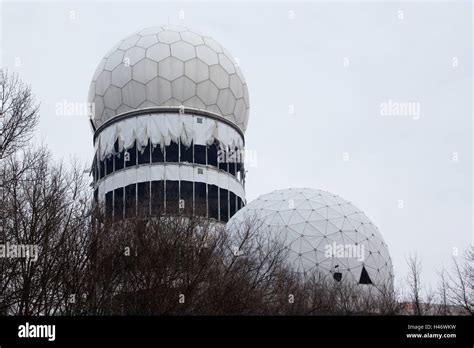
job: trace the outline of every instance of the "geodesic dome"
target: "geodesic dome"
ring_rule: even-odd
[[[276,236],[288,250],[289,263],[296,272],[305,273],[316,271],[326,274],[339,281],[344,280],[351,283],[364,284],[372,284],[379,287],[392,285],[392,265],[387,246],[377,228],[361,211],[349,202],[338,196],[325,191],[306,188],[298,189],[289,189],[277,190],[259,197],[237,212],[227,224],[227,229],[231,235],[248,225],[247,220],[261,230],[258,232]]]
[[[144,29],[118,42],[104,57],[95,71],[89,91],[89,102],[96,106],[91,119],[96,128],[114,116],[129,111],[160,106],[186,106],[213,112],[227,119],[245,131],[248,121],[249,99],[246,82],[239,67],[230,53],[212,38],[190,31],[186,27],[169,25]]]

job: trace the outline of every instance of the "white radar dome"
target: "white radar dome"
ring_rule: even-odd
[[[107,53],[98,66],[93,76],[88,97],[89,102],[94,103],[92,122],[96,128],[115,116],[130,111],[165,106],[183,106],[201,109],[215,113],[232,122],[244,132],[247,126],[249,109],[249,99],[247,85],[238,65],[230,53],[212,38],[189,30],[185,27],[167,25],[144,29],[121,40]]]
[[[251,221],[259,228],[261,232],[278,238],[289,252],[289,263],[292,269],[300,273],[317,272],[328,275],[339,281],[344,280],[352,284],[371,284],[377,287],[389,288],[393,285],[392,265],[387,246],[377,228],[366,216],[363,212],[349,202],[338,196],[325,191],[307,188],[291,188],[274,191],[261,196],[251,202],[236,213],[227,224],[227,229],[230,234],[244,232],[239,230],[249,225],[245,221]]]

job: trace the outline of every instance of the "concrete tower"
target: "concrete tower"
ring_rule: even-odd
[[[89,101],[93,106],[91,120],[95,153],[93,164],[94,196],[97,202],[105,205],[106,213],[117,219],[133,217],[137,214],[194,214],[225,222],[245,205],[245,172],[241,158],[244,148],[244,133],[248,122],[249,102],[247,85],[239,67],[228,51],[210,37],[195,33],[182,26],[164,26],[144,29],[122,40],[107,53],[95,71],[89,91]]]

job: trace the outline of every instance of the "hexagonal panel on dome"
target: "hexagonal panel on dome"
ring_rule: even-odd
[[[157,43],[158,43],[158,39],[156,35],[145,35],[147,36],[143,36],[138,40],[137,45],[139,47],[146,49],[152,46]]]
[[[185,27],[169,25],[146,28],[122,40],[113,47],[101,61],[94,73],[89,92],[89,102],[97,103],[92,120],[97,127],[116,115],[149,106],[176,106],[185,105],[217,113],[245,131],[248,121],[249,104],[247,87],[241,71],[230,54],[218,43],[213,39],[191,31]]]
[[[160,77],[156,77],[146,84],[146,99],[155,105],[161,105],[172,97],[171,82]]]
[[[184,41],[180,41],[173,43],[170,45],[171,49],[171,55],[183,61],[186,61],[196,57],[195,49],[194,46]]]
[[[146,84],[149,80],[150,77],[157,76],[158,66],[158,64],[154,61],[150,59],[146,58],[143,59],[133,66],[132,73],[132,78],[137,81]]]
[[[123,103],[133,108],[137,107],[146,100],[146,94],[145,85],[136,81],[132,80],[125,85],[122,90],[122,99]]]
[[[195,82],[191,80],[187,77],[185,76],[181,76],[172,82],[172,93],[173,97],[179,100],[184,102],[186,100],[196,95],[196,86]]]
[[[146,57],[151,59],[157,62],[159,62],[164,59],[170,56],[171,55],[170,46],[167,44],[161,43],[157,43],[148,48],[146,52]]]
[[[168,80],[168,81],[172,81],[176,79],[184,74],[184,63],[179,59],[175,57],[171,56],[164,59],[158,63],[159,72],[159,76]]]

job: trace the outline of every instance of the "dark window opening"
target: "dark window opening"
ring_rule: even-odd
[[[369,275],[364,266],[363,265],[362,269],[359,282],[361,284],[372,284],[372,282]]]
[[[193,148],[192,144],[188,147],[184,146],[181,142],[180,145],[180,162],[184,162],[193,163]]]
[[[127,168],[130,167],[135,166],[137,163],[137,153],[136,142],[134,142],[132,147],[126,150],[125,154],[124,154],[126,166]],[[127,154],[128,152],[128,156]]]
[[[123,199],[124,201],[124,192],[123,188],[119,188],[114,190],[114,218],[115,220],[119,220],[123,218],[123,214],[124,204]]]
[[[97,158],[98,157],[94,156],[92,168],[93,180],[95,183],[97,180]]]
[[[195,145],[194,148],[194,162],[198,164],[201,164],[205,165],[206,163],[206,146],[200,145]]]
[[[229,210],[228,207],[228,191],[225,189],[220,189],[220,221],[227,222],[229,218],[228,215]]]
[[[94,202],[97,203],[98,201],[98,189],[95,189],[94,192]]]
[[[116,153],[115,158],[115,171],[120,170],[124,168],[124,151],[118,152],[118,141],[116,141],[114,145]]]
[[[206,200],[206,185],[205,183],[195,182],[195,214],[201,216],[206,216],[207,211]]]
[[[166,205],[165,209],[167,214],[177,214],[179,211],[179,181],[169,181],[167,180],[165,185],[166,187]]]
[[[113,207],[113,191],[109,191],[111,192],[106,193],[105,198],[105,211],[106,217],[110,218],[112,217]]]
[[[209,218],[213,218],[217,220],[218,218],[219,211],[218,192],[218,187],[215,185],[208,185],[208,198],[209,214]]]
[[[208,164],[213,166],[217,167],[218,163],[218,146],[216,142],[215,142],[207,148],[207,158]]]
[[[180,212],[183,213],[187,215],[192,215],[193,211],[193,182],[185,181],[181,181],[180,193],[180,197],[182,201],[180,203]]]
[[[340,272],[335,272],[333,273],[333,277],[336,281],[340,282],[342,279],[342,273]]]
[[[136,184],[131,184],[125,187],[125,216],[126,218],[130,218],[136,215]]]
[[[169,146],[166,146],[165,155],[166,162],[178,162],[179,160],[179,147],[177,143],[171,142]]]
[[[234,176],[236,176],[236,167],[235,163],[231,162],[229,162],[229,173],[233,175]]]
[[[224,171],[228,171],[228,157],[229,153],[228,152],[228,148],[223,149],[221,148],[219,149],[218,164],[218,168]]]
[[[230,192],[229,207],[230,205],[230,217],[232,217],[236,212],[236,195],[232,192]]]
[[[146,216],[149,214],[150,204],[150,182],[142,182],[137,184],[137,211],[138,215],[142,216]]]
[[[242,163],[238,161],[237,163],[236,161],[235,167],[236,165],[236,175],[239,179],[241,178],[241,174],[237,174],[238,173],[240,173],[242,168]]]
[[[100,179],[101,177],[102,179],[105,175],[105,165],[104,161],[99,161]]]
[[[229,173],[233,175],[234,176],[236,176],[236,164],[237,160],[238,150],[239,149],[235,148],[229,152],[228,157],[229,168],[228,169]]]
[[[164,210],[164,181],[153,181],[151,187],[151,201],[152,215],[156,215],[158,216],[162,215],[162,214]]]
[[[138,152],[138,164],[143,164],[150,163],[150,140],[148,140],[147,145],[139,151]]]
[[[156,163],[157,162],[164,162],[164,155],[163,148],[159,145],[158,145],[152,148],[152,162]]]
[[[244,204],[243,206],[243,200],[239,197],[237,197],[237,210],[241,210],[239,209],[243,208]]]
[[[105,161],[106,172],[105,175],[109,175],[109,174],[113,173],[114,169],[113,168],[113,156],[111,155],[107,157]]]

